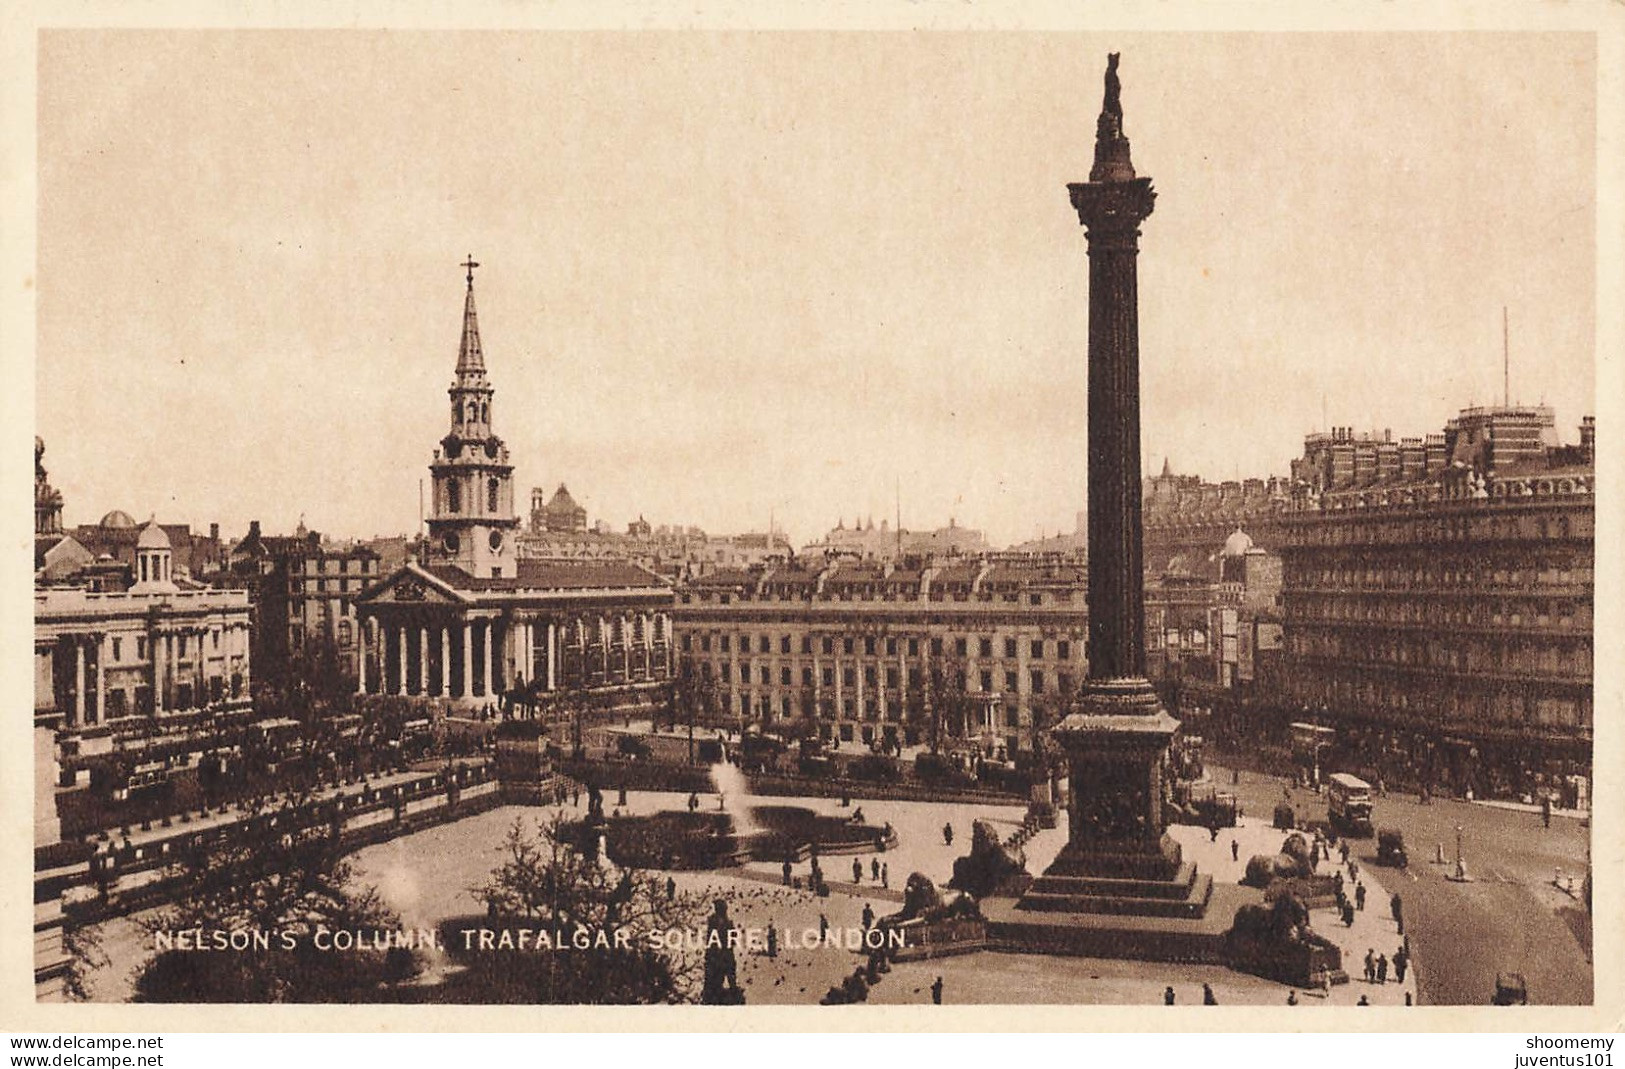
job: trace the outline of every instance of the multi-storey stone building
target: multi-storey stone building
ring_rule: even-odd
[[[1031,748],[1035,731],[1054,721],[1084,675],[1087,626],[1083,567],[1072,561],[990,556],[976,558],[907,559],[897,564],[873,562],[775,562],[753,568],[720,571],[694,579],[679,589],[673,626],[681,657],[716,689],[719,711],[730,725],[810,721],[822,737],[847,742],[904,745],[925,741],[933,727],[976,741],[987,753]]]
[[[1593,421],[1587,417],[1577,447],[1554,444],[1550,410],[1510,407],[1465,410],[1438,436],[1392,442],[1391,436],[1312,436],[1295,468],[1293,507],[1282,519],[1283,606],[1287,667],[1282,683],[1287,704],[1336,728],[1372,771],[1481,795],[1518,795],[1556,786],[1573,795],[1589,767],[1592,735],[1594,528]]]
[[[158,724],[177,715],[247,706],[250,677],[249,602],[246,592],[180,586],[173,573],[173,553],[163,527],[148,523],[138,538],[135,582],[126,589],[98,591],[71,584],[35,588],[35,721],[50,720],[71,752],[89,752],[110,747],[114,734],[144,718],[157,718]]]
[[[1160,475],[1143,480],[1142,504],[1144,568],[1149,582],[1167,573],[1184,574],[1200,571],[1235,530],[1242,529],[1262,549],[1273,550],[1281,538],[1280,520],[1290,505],[1289,482],[1280,478],[1235,480],[1213,483],[1194,475],[1176,475],[1165,458]]]
[[[327,642],[337,656],[341,671],[352,670],[359,636],[354,613],[354,599],[380,576],[379,556],[362,544],[333,544],[301,525],[292,536],[264,536],[259,521],[251,521],[247,535],[230,552],[225,584],[248,588],[254,608],[254,655],[262,680],[280,678],[304,652]]]

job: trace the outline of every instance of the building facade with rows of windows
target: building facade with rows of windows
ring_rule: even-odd
[[[936,731],[994,755],[1032,748],[1036,734],[1060,715],[1086,673],[1085,567],[1075,561],[985,557],[901,562],[772,563],[750,569],[720,571],[692,580],[677,591],[673,630],[682,662],[715,693],[714,712],[727,725],[781,726],[798,720],[826,740],[883,747],[923,743]]]
[[[1530,445],[1526,435],[1497,435],[1496,411],[1470,410],[1448,427],[1443,448],[1453,461],[1437,475],[1302,480],[1284,526],[1282,607],[1286,663],[1282,685],[1292,706],[1328,723],[1366,755],[1370,769],[1449,790],[1507,798],[1562,788],[1573,803],[1590,768],[1593,716],[1594,488],[1592,422],[1585,421],[1579,446]],[[1526,430],[1528,410],[1510,409],[1498,415],[1512,430]]]
[[[360,636],[354,609],[355,597],[380,578],[379,554],[360,544],[335,545],[301,526],[292,536],[263,536],[258,520],[252,522],[245,538],[232,548],[226,582],[249,589],[254,609],[254,656],[263,679],[280,678],[291,669],[295,660],[316,643],[329,642],[342,671],[352,671]]]

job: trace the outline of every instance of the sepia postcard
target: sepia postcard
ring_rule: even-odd
[[[6,584],[7,691],[25,700],[24,628],[32,629],[32,714],[4,728],[4,1026],[82,1030],[708,1029],[1617,1030],[1622,1018],[1618,412],[1621,384],[1621,15],[1605,5],[1468,7],[1417,19],[1385,8],[1076,10],[1007,4],[735,11],[402,5],[344,13],[247,4],[227,8],[48,6],[7,17],[6,476],[23,493],[22,434],[33,427],[33,599],[23,598],[21,506]]]

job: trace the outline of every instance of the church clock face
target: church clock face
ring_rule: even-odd
[[[458,535],[453,532],[448,532],[443,537],[443,544],[446,551],[453,554],[457,553],[460,547],[460,543]]]
[[[489,543],[490,547],[493,552],[500,551],[502,544],[502,534],[497,531],[492,531],[489,536]]]
[[[461,443],[452,437],[444,443],[444,450],[446,458],[453,460],[457,459],[461,452]]]
[[[492,459],[496,458],[498,454],[498,446],[495,440],[490,440],[485,445],[485,451],[488,457]]]

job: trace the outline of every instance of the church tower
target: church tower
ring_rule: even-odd
[[[517,572],[516,537],[520,522],[513,502],[512,469],[506,444],[492,432],[492,388],[486,376],[473,294],[473,270],[479,265],[470,258],[465,262],[467,285],[462,334],[453,383],[450,387],[450,432],[440,443],[430,467],[433,489],[426,563],[455,565],[474,578],[513,578]]]

